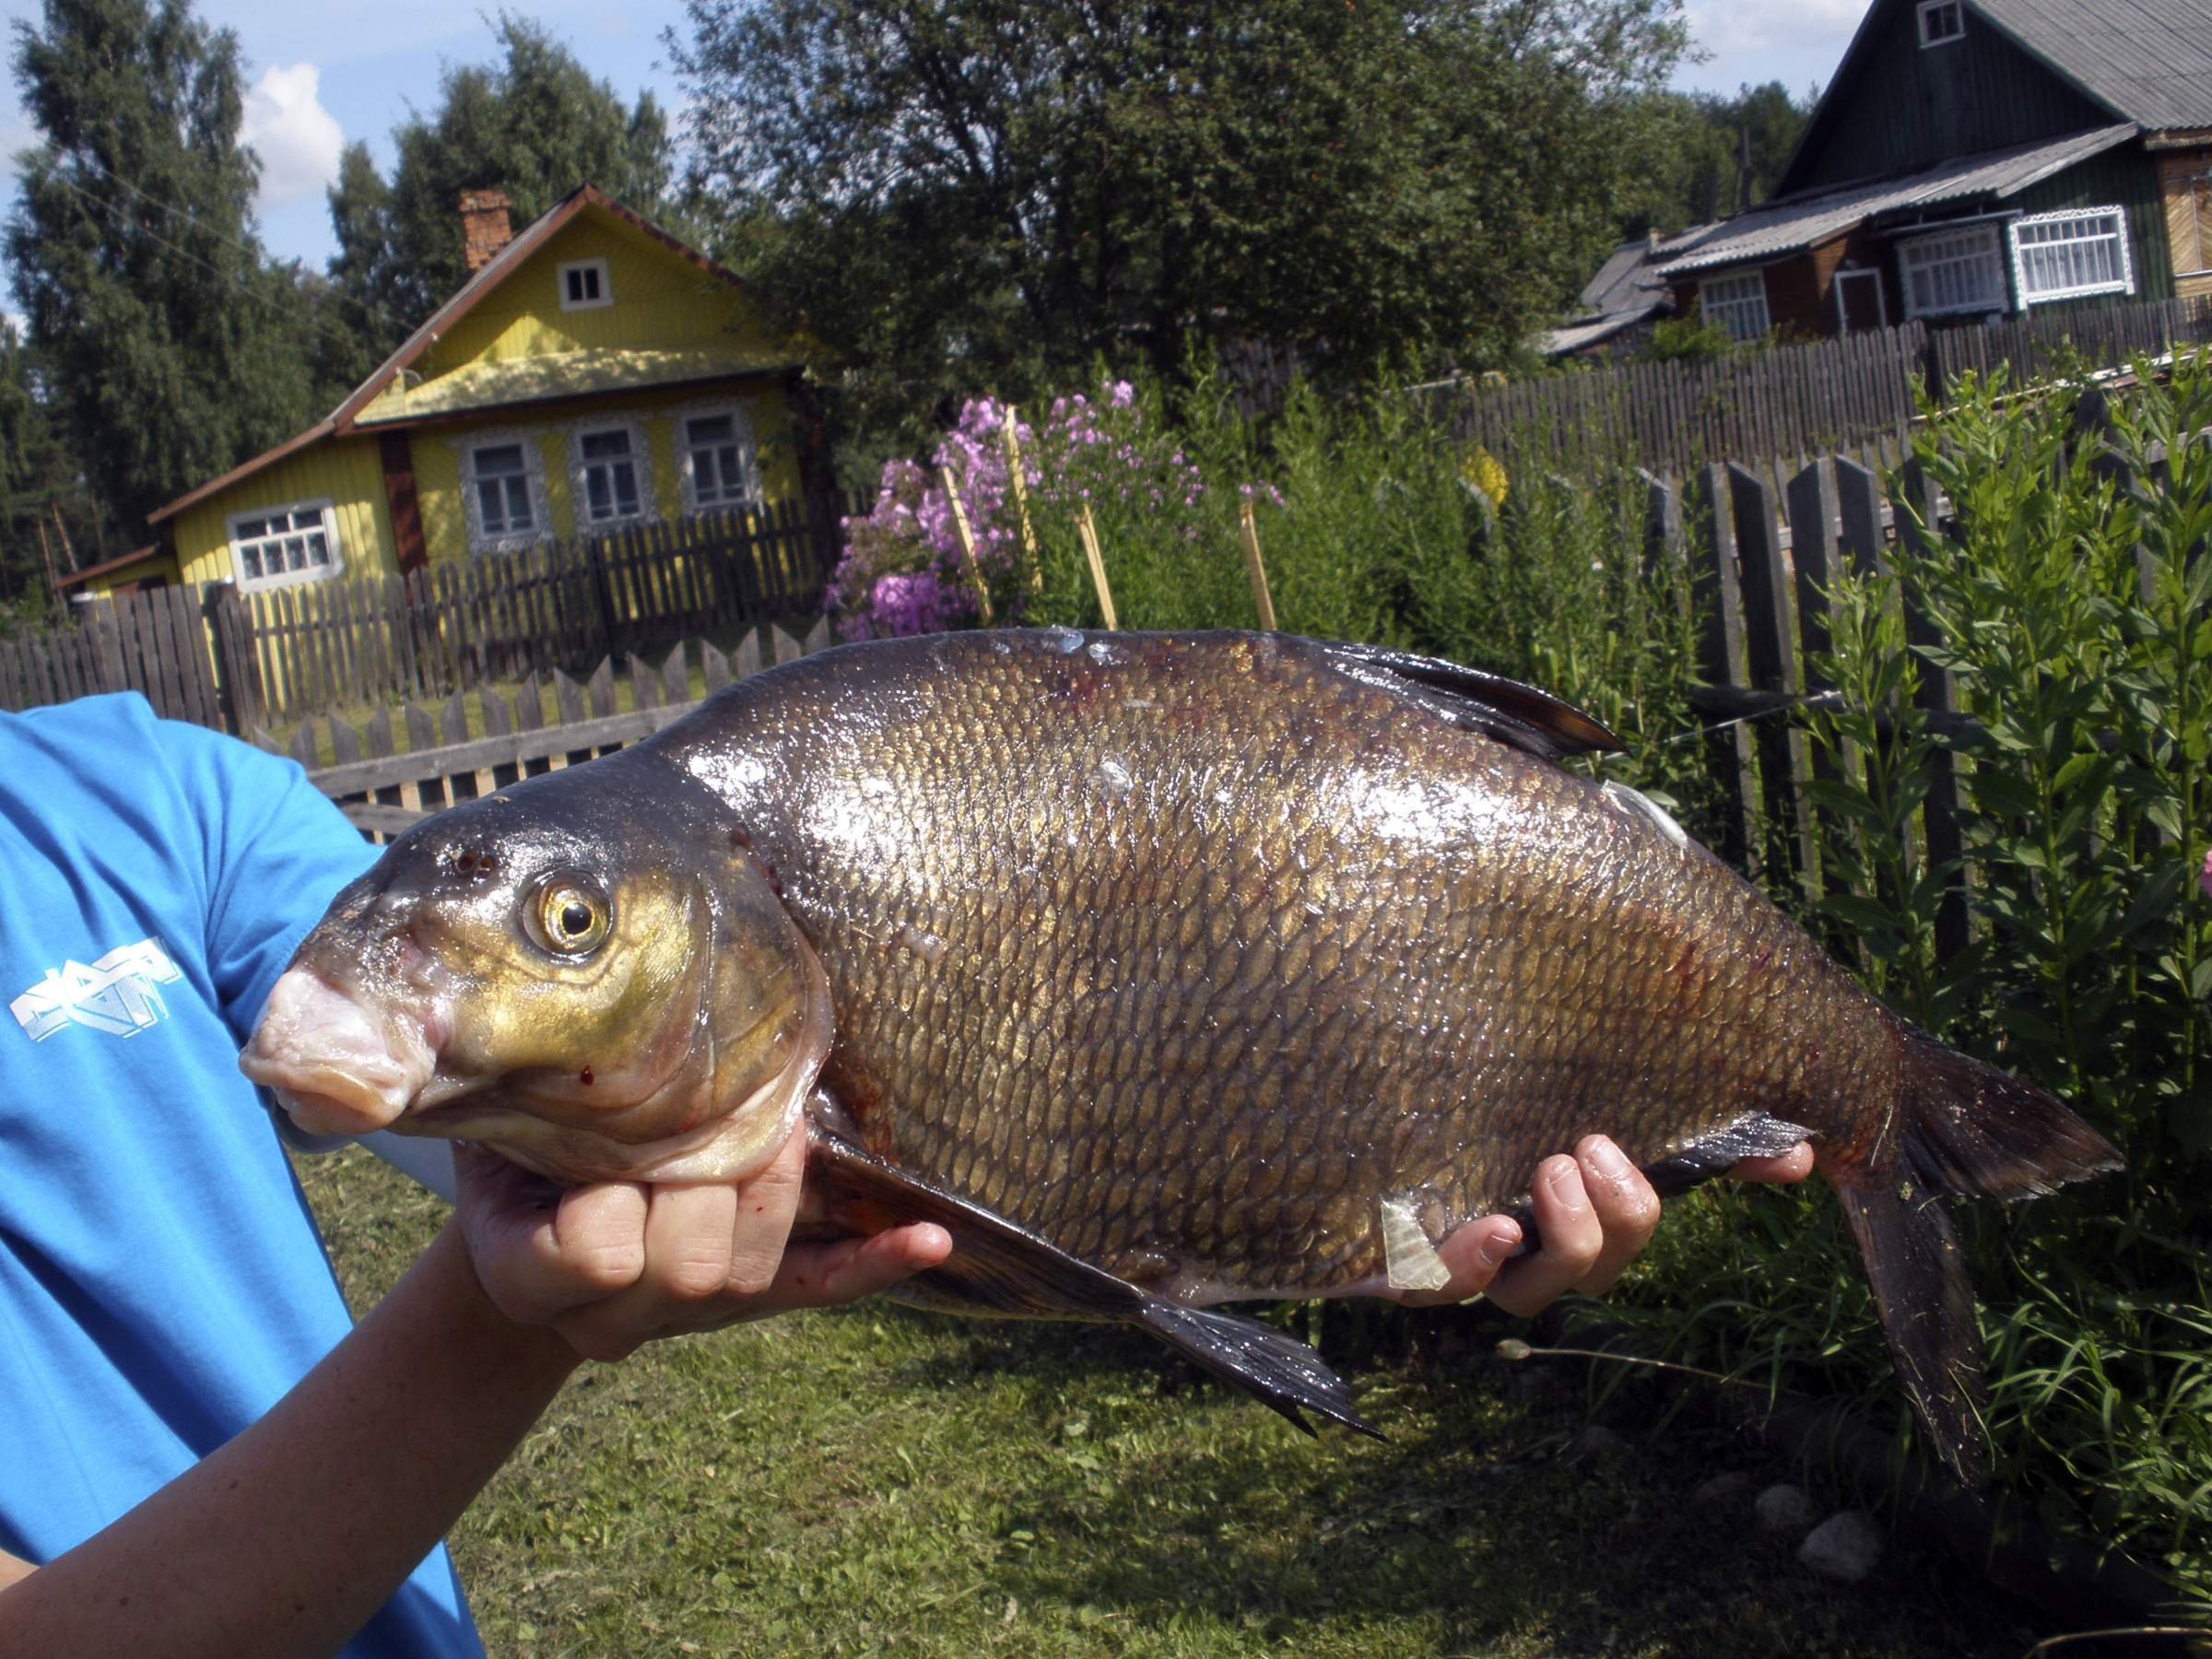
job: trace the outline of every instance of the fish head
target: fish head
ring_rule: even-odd
[[[335,900],[278,981],[240,1064],[308,1132],[354,1135],[380,1129],[476,1142],[554,1179],[737,1179],[766,1162],[794,1124],[830,1041],[828,981],[747,843],[687,781],[641,791],[636,771],[594,766],[536,779],[441,814],[413,828]]]

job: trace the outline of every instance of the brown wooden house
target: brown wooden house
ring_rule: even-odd
[[[1642,262],[1681,313],[1699,312],[1742,340],[1769,335],[1827,335],[1914,319],[1967,323],[2048,305],[2212,293],[2212,0],[1874,0],[1771,200],[1747,212],[1663,241]]]

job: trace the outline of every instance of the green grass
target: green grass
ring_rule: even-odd
[[[1605,1413],[1622,1443],[1579,1457],[1570,1451],[1586,1424],[1587,1373],[1576,1363],[1499,1361],[1495,1339],[1520,1327],[1488,1313],[1453,1312],[1418,1321],[1410,1355],[1351,1368],[1361,1407],[1389,1437],[1379,1445],[1334,1430],[1312,1442],[1134,1335],[1089,1326],[980,1325],[875,1303],[677,1341],[581,1374],[455,1530],[452,1544],[490,1651],[524,1654],[715,1653],[1553,1654],[1762,1656],[1773,1653],[2016,1655],[2047,1629],[1947,1559],[1900,1541],[1867,1584],[1843,1589],[1815,1579],[1739,1508],[1692,1503],[1695,1488],[1723,1468],[1790,1476],[1643,1383],[1616,1391]],[[311,1161],[302,1173],[349,1298],[363,1307],[394,1281],[439,1224],[440,1206],[362,1154]]]

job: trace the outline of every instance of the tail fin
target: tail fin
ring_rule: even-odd
[[[1969,1487],[1986,1477],[1986,1453],[1978,1418],[1983,1403],[1983,1357],[1972,1294],[1942,1198],[1949,1194],[2016,1198],[2052,1193],[2059,1184],[2122,1168],[2122,1159],[2104,1138],[2047,1092],[1908,1030],[1899,1133],[1879,1144],[1870,1161],[1824,1166],[1862,1254],[1888,1343],[1907,1396],[1937,1456]]]

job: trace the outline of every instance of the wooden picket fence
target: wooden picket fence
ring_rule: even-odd
[[[841,539],[836,524],[795,502],[782,502],[753,514],[723,513],[637,527],[615,535],[433,565],[408,577],[283,588],[241,598],[241,701],[271,718],[388,698],[420,698],[588,664],[597,658],[818,610]]]
[[[453,694],[431,708],[415,702],[379,711],[359,727],[339,717],[302,721],[283,744],[266,731],[256,735],[266,747],[281,747],[307,767],[311,780],[373,841],[387,841],[427,815],[516,782],[613,752],[677,720],[724,686],[759,671],[829,647],[828,625],[818,622],[803,640],[778,628],[747,632],[730,653],[702,639],[680,642],[657,667],[634,652],[619,668],[611,655],[581,678],[555,670],[545,678],[527,674],[512,695],[489,687]],[[629,687],[629,708],[620,707],[618,679]],[[691,695],[694,668],[703,689],[700,699]],[[555,718],[548,724],[545,705],[549,692]]]
[[[1931,365],[1936,382],[1947,390],[1968,371],[1985,378],[2003,366],[2014,385],[2044,378],[2075,359],[2093,370],[2120,368],[2138,357],[2159,359],[2179,349],[2212,346],[2212,295],[2188,298],[2044,309],[1983,326],[1936,331],[1931,335]]]
[[[242,594],[227,582],[78,600],[65,625],[0,638],[0,709],[18,711],[100,692],[138,689],[161,714],[244,735],[279,720],[386,700],[433,699],[534,674],[575,673],[596,660],[817,613],[842,540],[837,510],[865,512],[865,503],[824,501],[645,525],[611,535],[438,564],[407,577],[336,581]]]
[[[1617,362],[1521,381],[1457,381],[1411,389],[1457,436],[1524,464],[1560,465],[1577,455],[1625,460],[1654,471],[1680,471],[1732,457],[1815,453],[1905,435],[1916,418],[1919,387],[1940,398],[1969,371],[1983,376],[2007,364],[2015,384],[2047,376],[2072,356],[2094,370],[2120,369],[2138,355],[2158,359],[2178,348],[2212,344],[2212,297],[2047,307],[1989,325],[1928,326],[1919,322],[1700,362]],[[1251,417],[1278,408],[1300,366],[1294,352],[1249,345],[1224,355],[1239,413]]]
[[[47,631],[0,636],[0,710],[17,712],[99,693],[135,690],[145,695],[159,715],[234,731],[208,648],[209,604],[192,589],[174,587],[79,604],[71,623]]]
[[[1908,432],[1915,415],[1914,385],[1927,369],[1929,330],[1917,323],[1798,346],[1786,346],[1701,362],[1622,362],[1543,378],[1425,394],[1456,436],[1502,455],[1556,460],[1579,456],[1626,457],[1651,470],[1682,470],[1728,457],[1817,453]]]

